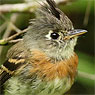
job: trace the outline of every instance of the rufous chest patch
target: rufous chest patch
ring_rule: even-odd
[[[39,51],[36,51],[36,50],[32,52],[33,55],[31,59],[32,59],[31,62],[31,63],[33,67],[34,68],[31,68],[30,72],[32,73],[30,74],[36,73],[38,77],[39,77],[44,80],[48,80],[46,81],[51,80],[52,80],[56,78],[56,77],[61,78],[63,78],[67,76],[67,77],[70,76],[72,80],[75,76],[77,71],[78,59],[77,55],[75,53],[73,56],[66,60],[54,62],[53,64],[53,60],[49,58],[43,53]]]

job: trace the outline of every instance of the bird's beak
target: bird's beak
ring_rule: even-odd
[[[77,29],[76,29],[72,31],[69,31],[67,36],[65,36],[64,40],[72,38],[83,34],[87,32],[87,30]]]

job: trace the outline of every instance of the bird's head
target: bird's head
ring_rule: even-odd
[[[57,7],[54,1],[52,0],[46,0],[47,4],[46,2],[43,6],[42,4],[41,7],[37,12],[37,16],[36,19],[32,19],[31,22],[31,26],[30,24],[29,30],[25,36],[24,35],[24,40],[27,46],[30,50],[36,49],[36,48],[41,50],[43,51],[49,56],[53,58],[57,58],[55,59],[59,60],[63,59],[62,60],[65,58],[68,58],[73,55],[74,51],[74,47],[76,44],[77,38],[78,36],[87,32],[86,30],[78,29],[74,29],[73,25],[70,19],[59,9]]]

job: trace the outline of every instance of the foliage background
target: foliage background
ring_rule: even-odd
[[[81,72],[79,71],[83,72],[83,75],[79,73],[78,77],[76,79],[75,83],[71,89],[67,94],[74,95],[82,94],[82,95],[86,94],[87,95],[94,95],[95,93],[94,88],[95,90],[95,74],[94,51],[94,32],[94,14],[95,16],[94,9],[94,0],[67,0],[68,2],[65,6],[62,2],[58,5],[61,10],[71,19],[73,23],[75,28],[84,29],[85,29],[89,32],[84,35],[80,37],[79,37],[77,45],[75,49],[79,57],[79,62],[78,71]],[[35,18],[35,11],[32,12],[32,13],[25,11],[27,12],[9,12],[1,13],[0,11],[0,39],[6,38],[12,35],[16,32],[15,29],[10,28],[12,27],[11,22],[17,27],[18,31],[19,29],[22,30],[28,27],[29,23],[29,19]],[[9,44],[11,45],[1,46],[0,47],[0,64],[1,64],[6,60],[6,56],[7,50],[14,44]],[[0,3],[0,5],[9,4],[15,4],[24,3],[33,2],[36,0],[1,0]],[[22,36],[22,35],[18,37],[19,38],[23,37]],[[42,0],[37,0],[40,1]],[[56,1],[58,0],[54,0]],[[71,1],[73,2],[70,2]]]

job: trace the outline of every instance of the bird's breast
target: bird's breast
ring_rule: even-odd
[[[57,78],[62,79],[65,77],[71,77],[69,78],[74,79],[75,76],[77,71],[78,59],[77,55],[75,54],[68,59],[60,61],[58,61],[54,62],[53,59],[47,57],[44,53],[37,51],[33,51],[33,55],[31,59],[32,59],[31,62],[31,63],[33,67],[34,68],[30,69],[30,74],[33,75],[31,74],[36,73],[38,77],[42,79],[43,80],[48,81],[53,80]]]

